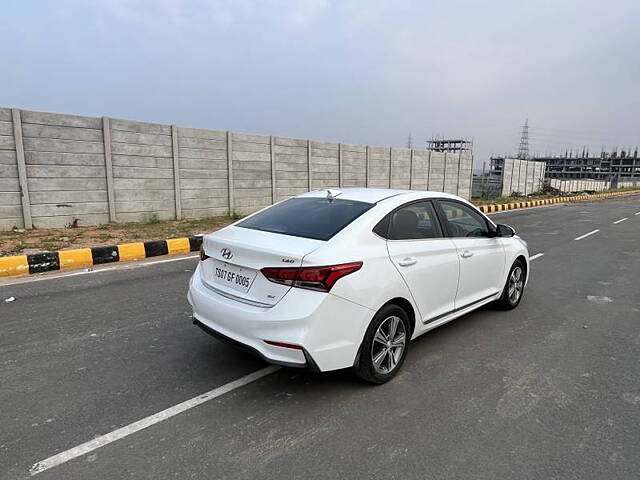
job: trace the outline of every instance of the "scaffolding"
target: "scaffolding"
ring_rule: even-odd
[[[473,142],[471,139],[463,138],[442,138],[437,136],[427,141],[427,150],[438,152],[457,153],[472,152],[473,146]]]

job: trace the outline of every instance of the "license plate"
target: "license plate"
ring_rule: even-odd
[[[213,280],[216,284],[230,288],[243,293],[247,293],[251,287],[257,273],[255,270],[240,267],[222,262],[216,261],[213,266],[212,264],[211,275]]]

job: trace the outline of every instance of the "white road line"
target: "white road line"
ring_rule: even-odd
[[[545,253],[539,253],[529,257],[529,260],[532,261],[545,255],[543,254]]]
[[[279,366],[271,365],[243,377],[178,404],[126,426],[118,429],[36,463],[30,468],[30,474],[35,475],[64,463],[118,440],[186,411],[275,372],[279,370]]]
[[[618,224],[627,220],[628,220],[628,217],[624,217],[626,218],[623,218],[619,220],[613,222],[613,224]]]
[[[161,260],[146,262],[139,264],[142,266],[146,266],[176,261],[187,259],[190,259],[199,257],[199,254],[195,255],[177,258],[173,258]]]
[[[576,241],[582,240],[583,239],[600,231],[601,230],[597,229],[590,232],[575,238],[573,239]]]
[[[4,277],[1,280],[8,281],[0,283],[0,287],[12,285],[17,285],[46,280],[57,279],[75,276],[83,275],[106,272],[117,270],[117,267],[102,268],[93,270],[89,268],[81,271],[70,272],[61,274],[54,274],[53,271],[42,276],[28,277]]]
[[[636,216],[640,215],[640,212],[638,212],[633,215],[637,215]]]

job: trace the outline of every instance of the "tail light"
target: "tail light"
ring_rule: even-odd
[[[350,263],[330,266],[308,267],[266,267],[261,269],[262,274],[270,281],[284,285],[324,292],[329,292],[335,283],[341,278],[359,270],[362,266],[363,262],[354,262]]]
[[[210,257],[205,253],[204,247],[205,246],[201,245],[199,251],[200,256],[200,260],[203,261],[205,260]]]

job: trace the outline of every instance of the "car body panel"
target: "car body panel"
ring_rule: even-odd
[[[489,238],[451,238],[457,250],[460,268],[459,280],[454,308],[458,308],[472,304],[502,291],[505,265],[505,250],[502,238],[497,237]]]
[[[294,288],[286,294],[287,300],[268,308],[253,306],[223,296],[209,290],[202,282],[202,268],[199,264],[190,282],[188,299],[193,309],[193,316],[209,328],[258,351],[266,359],[275,363],[302,367],[306,365],[304,353],[300,350],[270,345],[265,340],[283,342],[304,347],[321,370],[331,370],[352,365],[367,325],[375,312],[363,306],[335,295]]]
[[[203,280],[208,286],[219,290],[223,293],[250,302],[266,305],[273,305],[279,302],[289,290],[289,286],[273,283],[260,274],[259,269],[266,266],[299,266],[304,256],[323,245],[322,241],[248,229],[236,226],[230,226],[220,230],[214,235],[205,235],[203,239],[203,250],[211,259],[204,260],[202,271]],[[250,288],[246,291],[235,288],[234,282],[221,281],[218,275],[221,269],[239,275],[243,273],[251,278]],[[231,255],[228,259],[224,254]]]
[[[450,238],[436,238],[432,239],[400,240],[387,240],[387,247],[391,259],[411,293],[420,314],[418,317],[424,322],[429,318],[436,317],[449,312],[455,308],[454,303],[459,280],[460,263],[456,246]]]

